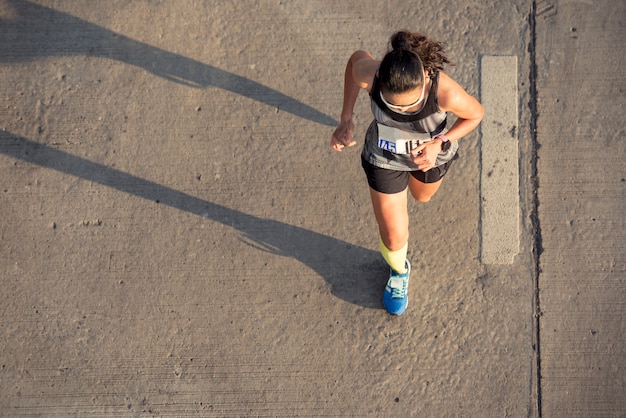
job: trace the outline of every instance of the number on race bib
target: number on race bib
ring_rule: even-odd
[[[396,145],[394,142],[380,138],[379,139],[378,145],[380,149],[386,150],[392,153],[396,153]]]

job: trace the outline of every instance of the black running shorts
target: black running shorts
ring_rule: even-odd
[[[392,194],[402,192],[407,188],[409,180],[409,176],[413,176],[417,180],[423,183],[433,183],[438,181],[444,177],[447,172],[450,165],[457,158],[456,154],[453,159],[440,166],[431,169],[425,172],[420,170],[414,171],[400,171],[381,168],[374,166],[362,158],[362,166],[365,172],[369,186],[376,191],[387,194]]]

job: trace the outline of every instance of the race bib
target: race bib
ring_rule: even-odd
[[[433,141],[429,133],[421,133],[406,131],[378,123],[378,147],[394,154],[410,154],[412,149],[426,142]]]

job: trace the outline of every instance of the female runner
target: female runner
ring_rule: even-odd
[[[443,178],[456,155],[459,140],[477,127],[482,119],[483,111],[481,104],[443,71],[444,64],[450,64],[440,43],[414,32],[399,31],[390,38],[391,49],[380,62],[368,52],[360,50],[353,53],[346,65],[343,104],[340,123],[333,134],[330,145],[336,152],[356,144],[352,137],[354,130],[352,115],[360,89],[364,89],[369,93],[374,120],[368,128],[361,156],[363,168],[369,184],[371,199],[380,234],[379,246],[384,259],[390,267],[390,275],[383,294],[383,304],[391,315],[402,315],[408,306],[408,285],[411,267],[407,257],[409,233],[408,204],[408,190],[418,202],[428,202],[440,187]],[[457,119],[447,130],[447,113],[453,113]]]

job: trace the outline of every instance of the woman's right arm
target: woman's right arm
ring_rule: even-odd
[[[340,122],[332,136],[330,145],[333,150],[340,151],[346,146],[350,147],[357,143],[352,138],[354,130],[354,125],[352,119],[354,109],[360,90],[363,89],[370,90],[379,61],[374,60],[369,52],[360,50],[352,54],[346,66],[344,81],[344,88],[343,103]]]

